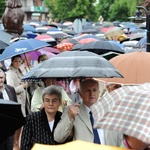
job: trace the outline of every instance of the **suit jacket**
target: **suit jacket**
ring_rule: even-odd
[[[13,87],[9,85],[5,84],[4,87],[5,85],[5,89],[8,95],[9,99],[10,100],[16,102],[17,102],[17,98],[16,93],[14,87]]]
[[[0,143],[0,149],[3,150],[8,149],[12,150],[13,148],[14,138],[14,134],[13,136],[14,132],[13,134]],[[9,98],[9,100],[16,102],[17,102],[17,98],[15,90],[12,86],[5,84],[4,86],[7,94]],[[1,94],[0,93],[0,98],[4,99],[3,98],[3,95]]]
[[[53,126],[53,131],[51,132],[48,122],[46,114],[44,108],[41,111],[35,112],[30,115],[29,114],[26,118],[26,124],[24,125],[21,140],[21,150],[30,150],[35,143],[44,144],[56,144],[55,140],[54,142],[53,133],[55,128],[61,117],[61,115],[62,113],[58,111],[55,116],[54,127]]]
[[[70,134],[73,128],[73,139],[76,140],[81,140],[89,142],[93,142],[94,138],[93,132],[90,120],[86,110],[85,105],[81,104],[80,107],[80,114],[75,117],[74,121],[71,122],[69,118],[67,112],[68,114],[68,107],[65,108],[60,121],[55,129],[54,134],[54,139],[58,142],[63,142]],[[108,145],[116,146],[120,146],[122,139],[122,134],[116,133],[118,132],[112,131],[104,130],[104,136],[105,144]]]

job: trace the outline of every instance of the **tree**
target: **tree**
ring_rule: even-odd
[[[102,15],[104,19],[105,20],[109,20],[109,13],[108,13],[111,6],[114,2],[114,0],[99,0],[97,5],[96,8],[96,9],[99,14],[99,16]]]
[[[0,7],[1,5],[0,10],[0,19],[1,19],[3,14],[5,10],[5,2],[6,4],[5,0],[0,0]]]
[[[53,18],[61,20],[67,20],[72,21],[76,19],[77,18],[82,19],[80,18],[85,18],[89,20],[95,21],[97,19],[98,15],[96,12],[95,5],[93,4],[97,1],[95,0],[68,0],[54,0],[48,1],[50,0],[45,0],[45,3],[46,5],[49,9],[50,13],[51,13]]]
[[[99,13],[99,14],[103,16],[104,20],[111,21],[116,21],[114,20],[122,21],[126,21],[129,16],[133,16],[135,12],[137,4],[138,5],[140,5],[141,2],[141,4],[146,0],[132,0],[134,1],[128,0],[99,0],[98,4],[97,5],[97,10]]]

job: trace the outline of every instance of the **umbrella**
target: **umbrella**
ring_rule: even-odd
[[[43,47],[49,46],[49,44],[43,41],[42,41],[35,39],[28,39],[24,40],[20,40],[11,44],[11,45],[6,48],[0,57],[0,59],[1,61],[12,57],[17,55],[25,53],[39,49]]]
[[[40,34],[42,35],[38,35],[34,38],[36,39],[47,42],[51,42],[56,41],[54,38],[49,35],[45,34]]]
[[[122,31],[119,27],[115,27],[110,29],[106,32],[105,32],[104,36],[107,37],[114,37],[119,36],[123,34],[123,29]]]
[[[48,145],[40,144],[36,143],[31,150],[51,150],[49,149],[58,150],[68,150],[72,149],[73,150],[77,150],[78,148],[78,150],[82,149],[91,150],[125,150],[125,149],[113,146],[100,145],[98,144],[88,142],[84,141],[77,140],[70,142],[69,142],[65,144],[55,145]]]
[[[31,25],[29,24],[25,24],[24,23],[23,28],[25,32],[27,31],[36,32],[35,28]]]
[[[4,31],[0,30],[0,36],[1,34],[0,39],[0,49],[4,49],[6,47],[10,45],[10,41],[13,37],[13,36]]]
[[[136,45],[134,45],[134,48],[141,48],[146,47],[147,40],[147,36],[144,36],[144,37],[140,39]]]
[[[137,51],[137,52],[128,53],[117,56],[111,59],[110,58],[110,62],[119,70],[119,72],[125,77],[121,79],[116,78],[110,79],[104,79],[105,81],[110,82],[115,82],[127,84],[139,84],[147,82],[150,82],[150,68],[149,70],[150,62],[150,53],[141,51]]]
[[[45,47],[38,49],[40,52],[47,53],[51,52],[55,54],[59,54],[60,52],[57,48],[49,47]]]
[[[113,43],[106,41],[98,41],[94,42],[91,42],[86,44],[81,47],[80,51],[86,51],[84,50],[88,51],[93,52],[97,54],[103,54],[107,52],[111,51],[119,53],[124,53],[124,50],[116,44],[114,43]]]
[[[49,31],[46,33],[56,39],[59,38],[67,37],[68,34],[65,33],[60,31],[58,32]]]
[[[6,138],[11,135],[18,129],[25,124],[25,119],[22,114],[21,109],[21,105],[15,102],[7,100],[0,99],[0,121],[1,119],[0,128],[0,142],[2,141]]]
[[[66,51],[71,50],[74,45],[75,44],[69,43],[60,43],[56,45],[56,48],[61,51]]]
[[[74,39],[79,40],[87,38],[93,38],[99,40],[101,40],[98,36],[89,34],[82,34],[82,35],[74,37]]]
[[[33,51],[26,53],[29,54],[31,56],[31,60],[38,60],[38,58],[41,54],[45,54],[49,57],[47,58],[50,58],[54,56],[56,55],[51,52],[49,52],[42,50],[44,51],[40,50],[37,50],[39,51]],[[25,54],[21,54],[23,55]],[[21,56],[23,57],[25,56]]]
[[[76,44],[72,47],[72,51],[76,50],[80,50],[84,45],[85,44]]]
[[[44,26],[39,26],[41,27],[36,27],[35,29],[37,33],[46,33],[48,30],[48,28]]]
[[[83,44],[87,44],[87,43],[99,41],[98,39],[92,38],[85,38],[80,40],[79,39],[78,43]]]
[[[150,144],[150,137],[149,132],[150,134],[150,127],[149,129],[150,123],[150,114],[149,116],[150,108],[150,84],[142,84],[144,85],[136,86],[124,86],[104,95],[100,100],[91,107],[95,121],[94,127],[99,128],[107,129],[110,130],[114,130],[136,138],[146,143]]]
[[[67,51],[59,54],[45,61],[33,70],[33,69],[26,74],[22,79],[28,79],[29,77],[34,78],[32,77],[39,78],[43,78],[47,77],[54,78],[66,78],[85,77],[102,77],[106,78],[117,77],[122,77],[122,76],[114,67],[111,63],[102,57],[98,55],[91,52],[83,51],[85,52],[75,51]]]
[[[138,41],[145,36],[146,36],[146,32],[141,33],[143,32],[140,33],[132,34],[130,38],[130,41],[134,40],[138,40]]]
[[[63,43],[68,43],[77,44],[79,42],[75,39],[71,38],[66,38],[68,39],[64,39],[60,42]]]

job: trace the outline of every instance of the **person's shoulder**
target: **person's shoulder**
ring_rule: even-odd
[[[10,85],[6,84],[4,84],[5,88],[14,89],[14,87]]]

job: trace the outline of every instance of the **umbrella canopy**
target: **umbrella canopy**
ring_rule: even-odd
[[[146,36],[146,32],[142,33],[140,33],[132,34],[130,37],[131,42],[133,40],[137,40],[138,41],[145,36]]]
[[[75,150],[79,149],[80,150],[80,149],[93,150],[125,150],[125,149],[113,146],[100,145],[98,144],[88,142],[84,141],[77,140],[70,142],[69,142],[65,144],[55,145],[51,145],[37,144],[37,143],[33,146],[32,150],[51,150],[49,149],[58,150],[71,150],[69,149]]]
[[[80,40],[79,39],[78,43],[83,44],[85,44],[98,41],[100,40],[93,38],[85,38]]]
[[[56,48],[61,51],[66,51],[71,50],[74,45],[75,44],[69,43],[60,43],[56,45]]]
[[[35,28],[31,25],[29,24],[25,24],[24,23],[23,28],[26,33],[27,31],[36,32]]]
[[[36,39],[47,42],[56,41],[54,38],[49,35],[45,34],[40,34],[42,35],[38,35],[34,38]]]
[[[56,39],[59,38],[67,37],[68,34],[65,33],[61,31],[47,31],[47,34],[51,36]]]
[[[136,45],[134,45],[134,48],[141,48],[146,47],[147,40],[147,36],[144,36],[144,37],[140,39]]]
[[[86,44],[81,47],[80,51],[86,51],[84,50],[88,51],[98,54],[103,54],[110,51],[121,53],[124,53],[124,50],[117,44],[111,42],[105,41],[97,41],[95,42],[91,42]]]
[[[0,39],[0,49],[3,49],[10,45],[10,41],[13,37],[13,36],[4,31],[0,30],[0,36],[1,34]]]
[[[64,39],[60,42],[63,43],[68,43],[77,44],[79,42],[75,39],[71,38],[66,38],[68,39]]]
[[[150,123],[150,84],[142,84],[144,85],[136,86],[126,86],[122,87],[104,95],[100,100],[91,107],[95,121],[94,127],[99,128],[107,129],[110,130],[114,130],[136,138],[146,143],[150,144],[150,137],[149,132],[150,134],[150,127],[149,129]]]
[[[59,54],[60,52],[57,48],[49,47],[45,47],[38,49],[38,50],[44,53],[45,52],[46,53],[51,52],[55,54]]]
[[[45,54],[49,57],[47,58],[50,58],[54,56],[56,55],[51,52],[48,52],[43,50],[39,50],[37,51],[33,51],[26,53],[28,55],[29,54],[31,58],[31,60],[38,60],[38,58],[41,54]],[[22,54],[22,57],[24,57],[24,54]]]
[[[25,53],[39,49],[43,47],[49,46],[49,44],[43,41],[42,41],[35,39],[26,39],[24,40],[20,40],[11,44],[11,45],[6,48],[0,57],[0,59],[1,61],[12,57],[17,55]]]
[[[121,79],[116,78],[110,79],[104,79],[105,81],[110,82],[115,82],[127,84],[139,84],[147,82],[150,82],[150,68],[149,70],[150,62],[150,53],[141,51],[137,51],[137,52],[128,53],[117,56],[111,59],[110,58],[110,62],[119,70],[119,72],[125,77]]]
[[[122,77],[122,76],[114,67],[111,63],[102,57],[98,55],[91,52],[83,51],[85,52],[75,51],[65,51],[67,52],[63,52],[43,62],[42,65],[40,63],[38,68],[37,66],[36,69],[30,71],[22,78],[24,79],[28,79],[29,77],[34,78],[32,77],[41,78],[47,77],[56,78],[66,78],[85,77],[102,77],[106,78],[117,77]]]
[[[124,33],[122,29],[121,31],[121,28],[117,27],[115,27],[110,29],[106,32],[105,32],[104,36],[107,37],[114,37],[122,35]]]
[[[21,105],[15,102],[7,100],[0,99],[0,121],[1,119],[0,128],[0,142],[7,138],[7,137],[11,135],[19,128],[25,124],[25,119],[22,114],[21,109]]]

